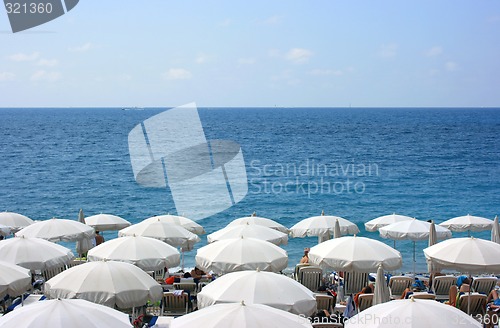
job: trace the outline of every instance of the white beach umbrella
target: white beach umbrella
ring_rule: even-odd
[[[0,235],[4,236],[8,236],[11,232],[11,228],[8,226],[7,226],[0,224]]]
[[[28,290],[31,286],[31,276],[29,270],[17,265],[4,261],[0,261],[0,298],[3,298],[7,293],[10,297],[21,295]]]
[[[0,224],[7,226],[11,228],[12,232],[16,232],[29,225],[33,224],[34,222],[33,220],[23,215],[17,213],[9,212],[0,212]]]
[[[154,271],[162,269],[166,267],[171,268],[180,264],[180,255],[177,249],[159,240],[147,237],[137,236],[128,236],[114,239],[101,244],[90,250],[87,257],[89,261],[100,261],[104,259],[127,262],[133,264],[146,271]]]
[[[95,237],[95,232],[93,228],[74,220],[53,218],[51,219],[42,221],[38,221],[22,229],[15,234],[17,237],[40,238],[53,242],[64,241],[75,241],[83,239],[90,239]]]
[[[495,242],[499,244],[500,244],[500,228],[498,216],[496,216],[494,220],[494,221],[491,233],[491,241]]]
[[[429,237],[431,227],[431,223],[415,219],[408,220],[391,224],[379,229],[380,237],[396,240],[409,240],[413,241],[413,273],[415,273],[416,257],[416,241],[428,239]],[[451,238],[451,231],[444,227],[438,225],[435,226],[437,239]]]
[[[289,229],[281,224],[270,219],[256,216],[255,212],[252,216],[239,218],[234,220],[227,225],[227,227],[231,227],[237,225],[248,224],[246,223],[253,224],[262,225],[287,234],[289,233]]]
[[[441,269],[455,269],[462,272],[473,273],[500,273],[500,245],[494,242],[482,239],[471,237],[465,238],[453,238],[436,244],[423,250],[426,258],[428,262],[432,262],[435,267]]]
[[[342,235],[359,233],[359,229],[357,225],[343,218],[335,216],[326,216],[323,211],[320,216],[311,217],[300,221],[290,228],[290,235],[293,237],[297,237],[302,238],[308,236],[318,236],[320,241],[328,239],[330,235],[333,235],[336,221],[338,220],[340,227],[340,231]]]
[[[35,303],[18,309],[0,318],[0,326],[3,328],[28,328],[32,327],[43,328],[98,328],[105,327],[122,328],[133,327],[127,314],[108,307],[83,300],[73,299],[55,299],[40,301]]]
[[[378,231],[380,227],[384,227],[393,223],[411,220],[414,219],[408,216],[400,215],[393,213],[393,214],[382,216],[369,221],[364,224],[365,226],[366,231],[373,232]]]
[[[32,270],[42,270],[64,266],[74,258],[73,252],[65,247],[39,238],[33,238],[15,237],[0,242],[0,260],[16,264],[25,268]]]
[[[344,326],[347,328],[366,327],[379,328],[418,328],[441,327],[445,328],[466,327],[482,327],[480,323],[457,308],[452,306],[431,300],[417,299],[409,298],[411,299],[396,300],[372,306],[349,319]]]
[[[243,300],[247,304],[262,304],[296,314],[302,314],[308,316],[314,313],[316,309],[316,300],[313,292],[298,282],[284,275],[257,270],[255,271],[244,271],[229,273],[218,278],[214,281],[203,288],[201,292],[197,294],[198,306],[199,309],[217,304],[228,303],[237,303]]]
[[[174,247],[181,247],[186,250],[191,250],[195,244],[201,240],[198,236],[182,227],[171,223],[162,222],[157,220],[157,221],[142,222],[120,230],[118,234],[120,237],[127,236],[134,236],[134,235],[154,238],[165,242]]]
[[[244,225],[238,225],[230,227],[226,227],[219,230],[207,236],[208,243],[211,243],[220,240],[236,238],[242,237],[253,238],[264,240],[272,243],[276,245],[286,245],[288,241],[288,235],[284,233],[264,226],[253,224],[248,223]]]
[[[88,262],[68,269],[48,280],[45,284],[45,294],[51,298],[77,298],[112,307],[116,306],[123,309],[141,306],[145,305],[148,300],[155,302],[160,300],[163,295],[163,289],[151,276],[141,269],[129,263],[114,261],[99,261],[95,262]]]
[[[108,231],[119,230],[127,227],[131,225],[130,222],[118,216],[110,214],[101,214],[103,213],[87,217],[84,219],[84,223],[92,227],[98,231]]]
[[[402,267],[402,260],[400,252],[385,244],[377,240],[356,236],[345,236],[326,241],[311,248],[309,252],[309,262],[324,268],[332,268],[339,271],[373,272],[380,266],[387,271],[392,271]]]
[[[288,257],[286,251],[279,247],[271,243],[253,238],[246,238],[243,237],[239,238],[223,240],[205,246],[198,249],[197,254],[195,258],[197,267],[205,271],[211,271],[221,274],[238,271],[249,270],[256,270],[278,272],[286,268],[288,263]]]
[[[196,327],[213,328],[217,327],[232,328],[295,328],[313,327],[307,318],[260,304],[247,304],[241,302],[239,303],[219,304],[208,307],[174,319],[171,324],[171,328],[187,328]]]
[[[383,303],[390,301],[390,293],[388,285],[384,275],[384,271],[382,267],[383,266],[379,266],[377,270],[376,281],[373,299],[373,305],[375,305]]]
[[[493,224],[492,220],[486,218],[474,216],[467,214],[466,216],[462,216],[453,218],[445,221],[439,224],[441,226],[447,228],[452,231],[457,232],[463,232],[468,231],[470,235],[470,231],[480,231],[491,230]]]
[[[179,225],[191,232],[198,235],[205,234],[204,228],[199,224],[192,220],[185,217],[166,214],[168,215],[163,215],[151,217],[144,220],[141,222],[152,222],[159,221]]]

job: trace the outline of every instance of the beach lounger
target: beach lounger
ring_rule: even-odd
[[[321,284],[322,278],[322,269],[318,267],[312,266],[308,266],[300,268],[299,273],[299,282],[303,285],[309,289],[314,292],[318,291],[319,288]]]
[[[472,286],[472,290],[475,292],[483,294],[488,295],[491,291],[496,285],[498,281],[499,280],[495,277],[480,277],[473,279]]]
[[[58,274],[62,272],[66,269],[66,266],[62,266],[62,267],[53,268],[42,271],[42,275],[45,281],[47,281]]]
[[[358,298],[358,310],[357,308],[358,313],[372,306],[373,302],[373,298],[374,294],[372,293],[368,293],[366,294],[360,294]]]
[[[433,279],[432,286],[432,291],[435,295],[435,299],[438,300],[448,300],[449,296],[450,286],[455,285],[457,281],[457,277],[453,276],[438,276]]]
[[[486,304],[487,296],[483,294],[475,293],[470,293],[470,312],[468,312],[468,306],[469,293],[464,293],[466,294],[461,295],[459,299],[459,309],[468,314],[472,316],[480,315],[484,315],[486,311]]]
[[[361,291],[363,287],[365,287],[368,283],[369,279],[368,278],[369,274],[367,273],[351,272],[344,272],[344,295],[347,296],[351,294],[355,294]]]
[[[166,277],[165,276],[165,268],[162,268],[162,269],[154,271],[154,278],[157,282],[162,283],[163,283]]]
[[[413,278],[412,277],[404,276],[392,276],[389,281],[389,287],[391,294],[391,299],[400,299],[402,295],[406,288],[410,288],[413,282]]]
[[[333,312],[335,306],[336,298],[332,296],[324,294],[315,294],[316,301],[317,305],[317,311],[326,310],[330,313],[334,313]]]
[[[181,292],[178,296],[176,292],[165,292],[163,295],[161,310],[161,313],[164,317],[165,315],[176,316],[187,314],[189,309],[189,295],[185,292]]]

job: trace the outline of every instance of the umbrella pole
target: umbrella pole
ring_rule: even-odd
[[[416,279],[415,280],[416,272],[416,243],[417,242],[413,241],[413,277],[414,283]]]
[[[468,295],[468,299],[467,314],[470,315],[470,306],[471,298],[470,300],[471,292],[472,283],[470,283],[469,288]],[[469,275],[470,276],[471,276],[470,272]]]

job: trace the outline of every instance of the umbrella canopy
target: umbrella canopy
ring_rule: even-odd
[[[423,250],[427,261],[432,263],[433,267],[444,269],[455,269],[459,271],[471,273],[496,273],[500,272],[500,244],[486,240],[471,237],[467,238],[455,238],[444,241]]]
[[[16,264],[25,268],[32,270],[43,270],[60,267],[65,265],[74,258],[73,253],[68,249],[60,245],[38,238],[29,238],[17,237],[1,241],[0,244],[0,260]]]
[[[493,224],[493,220],[481,217],[474,216],[468,215],[464,216],[456,217],[443,222],[438,225],[447,228],[452,231],[458,232],[473,231],[478,231],[491,230]]]
[[[394,223],[411,220],[414,219],[408,216],[400,215],[399,215],[395,213],[392,214],[379,217],[365,223],[365,227],[366,231],[373,232],[378,231],[380,227],[384,227],[393,223]]]
[[[222,240],[205,246],[198,249],[195,259],[197,267],[205,271],[211,271],[221,274],[237,271],[250,270],[256,270],[278,272],[286,268],[288,263],[288,257],[286,251],[279,247],[271,243],[253,238],[246,238],[242,237],[240,238]]]
[[[451,327],[482,327],[480,323],[470,316],[455,307],[431,300],[417,299],[410,299],[396,300],[389,302],[372,306],[349,319],[346,323],[345,327],[351,328],[360,327],[378,327],[382,328],[397,327],[406,328]]]
[[[174,267],[180,264],[180,255],[177,249],[159,240],[147,237],[137,236],[128,236],[111,240],[97,246],[90,250],[87,257],[89,261],[112,260],[127,262],[133,264],[146,271],[154,271],[162,269],[166,267],[169,268]]]
[[[410,240],[415,241],[429,239],[430,227],[431,223],[415,219],[394,223],[386,226],[379,229],[380,237],[387,238],[397,240]],[[444,227],[437,225],[436,228],[436,238],[441,239],[451,238],[451,231]]]
[[[296,315],[261,304],[247,304],[240,302],[241,303],[220,304],[211,306],[174,319],[171,324],[171,328],[187,328],[196,327],[213,328],[217,327],[234,328],[295,328],[313,327],[307,318]]]
[[[38,327],[43,328],[47,327],[54,328],[65,328],[69,327],[76,328],[94,328],[107,327],[122,328],[133,327],[130,322],[127,314],[121,312],[111,308],[89,302],[84,300],[72,299],[55,299],[37,302],[28,306],[20,308],[0,318],[0,326],[4,328],[19,328]]]
[[[203,288],[201,292],[197,294],[198,306],[200,309],[211,305],[225,303],[236,303],[242,300],[247,304],[264,304],[279,309],[296,314],[311,315],[316,309],[316,300],[313,292],[298,282],[284,275],[270,272],[258,271],[243,271],[230,273],[222,276]]]
[[[384,271],[382,267],[380,265],[377,270],[376,281],[373,299],[373,305],[375,305],[383,303],[390,301],[390,293],[388,285],[384,275]]]
[[[340,238],[342,235],[340,228],[340,225],[338,220],[336,220],[335,223],[333,236],[335,237],[333,238]]]
[[[36,222],[22,229],[15,234],[17,237],[40,238],[53,242],[64,241],[74,241],[93,238],[95,237],[95,232],[93,228],[74,220],[52,218],[48,220]]]
[[[247,237],[259,239],[267,241],[272,243],[276,245],[287,244],[288,240],[288,235],[284,233],[264,226],[253,224],[248,223],[244,225],[238,225],[230,227],[226,227],[206,236],[209,244],[215,241],[227,239],[243,237]]]
[[[491,234],[491,241],[495,242],[499,244],[500,244],[500,229],[498,217],[497,215],[494,220],[494,221]]]
[[[363,237],[353,236],[346,236],[326,241],[311,248],[309,252],[309,262],[320,266],[324,268],[331,268],[340,271],[372,272],[380,266],[387,271],[396,270],[402,266],[402,260],[400,252],[385,244],[376,240]]]
[[[17,296],[22,294],[26,291],[31,287],[31,276],[29,270],[14,264],[4,261],[0,261],[0,298],[2,298],[6,295],[13,296]]]
[[[205,231],[203,227],[194,221],[190,219],[180,216],[171,215],[167,214],[168,215],[163,215],[151,217],[142,221],[143,222],[154,222],[159,221],[173,224],[181,226],[187,230],[193,233],[198,235],[205,234]]]
[[[130,222],[118,216],[109,214],[99,214],[97,215],[89,216],[84,219],[84,223],[92,227],[98,231],[106,231],[119,230],[127,227],[131,225]]]
[[[8,236],[11,232],[11,228],[8,226],[7,226],[0,224],[0,235],[4,236]]]
[[[28,226],[34,223],[35,222],[31,219],[23,215],[17,213],[9,212],[0,212],[0,224],[10,227],[13,232],[16,232],[27,226]]]
[[[97,262],[89,262],[75,266],[53,277],[45,283],[45,294],[51,298],[77,298],[112,307],[116,306],[120,308],[130,308],[145,305],[148,300],[155,302],[161,300],[163,293],[163,289],[152,277],[141,269],[131,264],[122,262],[112,261],[99,261]]]
[[[157,220],[157,221],[142,222],[120,230],[118,234],[120,237],[127,236],[131,236],[135,235],[154,238],[163,241],[172,246],[177,247],[181,247],[184,249],[189,250],[193,248],[194,244],[201,240],[198,236],[182,227],[171,223],[162,222]]]
[[[250,224],[255,224],[265,226],[272,229],[288,234],[289,233],[289,229],[281,224],[270,219],[256,216],[255,213],[252,216],[239,218],[234,220],[227,225],[227,227],[230,227],[249,223]]]
[[[341,235],[351,234],[355,234],[359,233],[359,229],[357,225],[343,218],[335,216],[327,216],[322,213],[322,215],[318,216],[311,217],[303,220],[297,223],[290,228],[290,233],[292,237],[298,237],[302,238],[308,236],[328,236],[334,234],[335,224],[338,219]]]

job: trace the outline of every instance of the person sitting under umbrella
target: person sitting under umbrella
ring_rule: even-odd
[[[305,264],[309,263],[308,252],[309,254],[310,248],[304,248],[304,254],[300,261],[300,264]]]
[[[105,241],[103,236],[99,234],[99,232],[97,229],[95,232],[95,245],[97,246],[101,244]]]

